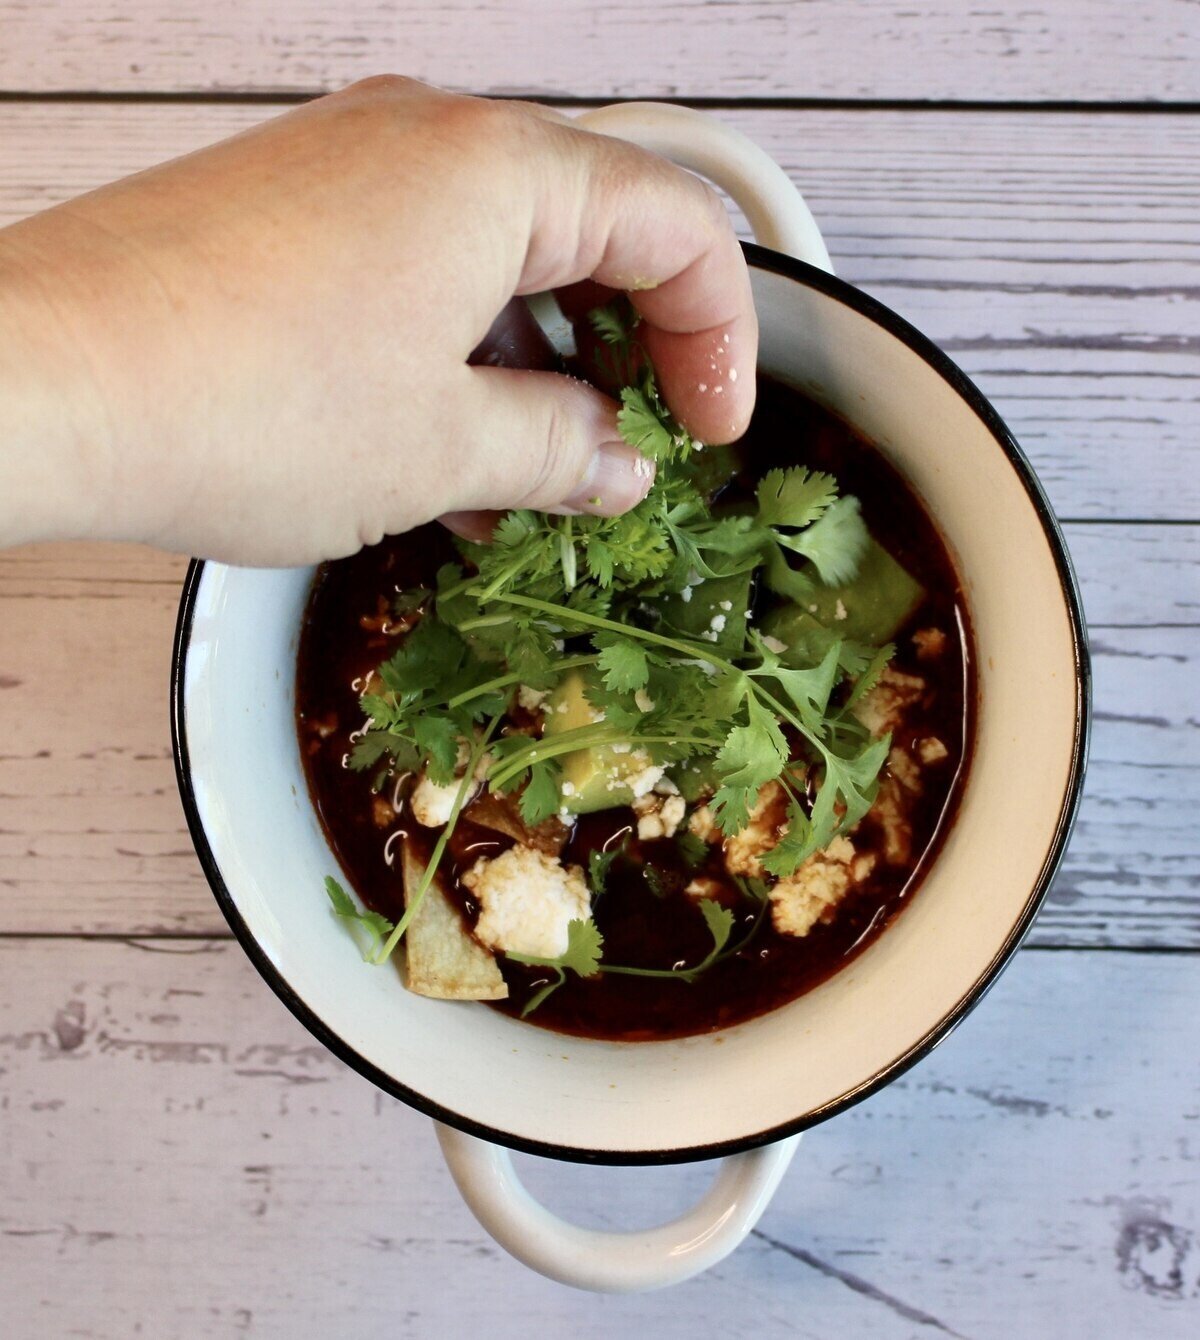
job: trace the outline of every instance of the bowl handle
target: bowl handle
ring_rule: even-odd
[[[581,1228],[556,1216],[535,1200],[517,1177],[509,1150],[437,1123],[437,1133],[447,1165],[468,1207],[495,1241],[518,1260],[543,1275],[564,1284],[596,1292],[621,1293],[651,1290],[682,1281],[717,1263],[738,1246],[763,1213],[796,1151],[799,1135],[722,1160],[717,1178],[705,1196],[686,1214],[656,1228],[634,1231],[603,1231]]]
[[[649,102],[630,102],[590,110],[574,118],[574,123],[592,131],[622,139],[659,154],[704,177],[723,189],[744,212],[757,242],[833,273],[826,245],[809,208],[782,168],[756,143],[736,129],[701,112],[681,106]]]

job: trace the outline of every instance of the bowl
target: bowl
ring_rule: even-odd
[[[406,992],[394,968],[369,968],[330,914],[321,879],[338,868],[309,799],[294,724],[294,658],[312,570],[245,570],[199,561],[187,572],[173,661],[174,738],[179,785],[196,849],[222,911],[259,972],[308,1030],[367,1079],[442,1123],[451,1167],[477,1213],[511,1250],[554,1277],[596,1288],[650,1287],[704,1267],[749,1228],[785,1165],[797,1133],[865,1098],[925,1056],[976,1005],[1025,936],[1062,857],[1081,792],[1088,722],[1089,678],[1082,611],[1064,540],[1033,471],[994,408],[950,360],[902,318],[824,269],[775,248],[801,249],[823,264],[806,212],[761,162],[765,155],[726,129],[697,129],[692,114],[623,107],[594,124],[670,152],[757,207],[756,233],[776,246],[746,246],[761,327],[760,369],[829,405],[877,446],[907,479],[937,522],[961,575],[973,625],[979,702],[973,756],[955,822],[911,906],[846,968],[787,1006],[719,1033],[664,1042],[624,1044],[550,1034],[478,1004],[437,1002]],[[727,1167],[710,1201],[667,1240],[618,1252],[524,1202],[500,1146],[554,1158],[604,1163],[666,1163],[761,1151]],[[681,1253],[705,1221],[724,1227]]]

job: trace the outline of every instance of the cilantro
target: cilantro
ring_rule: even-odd
[[[603,942],[602,936],[592,920],[572,919],[568,924],[568,942],[566,950],[556,958],[543,958],[506,951],[506,958],[525,965],[548,968],[555,973],[555,978],[544,985],[528,1000],[522,1011],[522,1018],[533,1012],[548,996],[565,982],[567,969],[582,977],[592,977],[598,973]]]
[[[644,864],[641,871],[643,879],[648,889],[653,896],[660,899],[666,896],[669,890],[662,874],[656,867],[650,864]]]
[[[839,495],[836,482],[830,474],[810,473],[805,467],[796,467],[789,470],[773,469],[763,476],[757,488],[758,519],[765,524],[804,527],[817,520]]]
[[[651,969],[602,964],[598,967],[599,972],[652,978],[671,979],[692,983],[722,957],[734,923],[734,913],[712,899],[700,899],[699,908],[713,941],[713,947],[701,961],[689,968]],[[757,918],[750,934],[756,930],[759,923]]]
[[[359,908],[339,882],[332,877],[326,877],[325,886],[334,913],[352,927],[358,926],[367,932],[368,943],[363,952],[363,958],[371,962],[383,943],[383,938],[393,930],[393,923],[377,912]]]
[[[681,860],[688,871],[695,870],[703,864],[707,857],[709,848],[707,843],[701,837],[687,829],[680,829],[675,836],[674,841]]]
[[[645,646],[631,639],[610,633],[601,633],[593,639],[594,645],[600,648],[597,664],[602,672],[606,686],[617,693],[644,688],[649,678],[648,652]]]
[[[824,584],[834,586],[852,581],[869,539],[866,527],[862,520],[857,498],[846,496],[831,504],[814,523],[796,536],[781,540],[787,547],[811,560]]]
[[[561,803],[557,767],[551,761],[537,761],[530,766],[529,779],[520,795],[519,806],[522,818],[526,824],[532,827],[542,822],[558,811]]]
[[[622,407],[618,414],[618,428],[626,442],[635,447],[652,461],[663,461],[670,457],[676,445],[676,436],[665,422],[654,393],[641,387],[625,387],[620,394]]]
[[[394,597],[392,603],[393,612],[398,618],[415,612],[423,606],[432,594],[429,588],[421,586],[399,591]]]
[[[360,703],[365,720],[347,763],[382,782],[399,770],[422,771],[440,785],[460,780],[450,818],[436,841],[421,887],[410,892],[404,917],[394,927],[357,910],[348,895],[329,892],[336,911],[372,936],[369,955],[379,963],[391,952],[428,887],[478,774],[491,791],[517,794],[522,819],[533,827],[555,814],[562,804],[560,757],[585,747],[637,748],[658,764],[693,760],[715,783],[710,808],[726,835],[743,828],[766,783],[778,783],[787,804],[787,831],[763,863],[776,876],[784,876],[859,820],[873,801],[889,742],[872,740],[849,710],[876,681],[891,653],[844,640],[815,621],[783,661],[742,618],[750,590],[763,589],[805,604],[820,586],[853,580],[868,539],[856,498],[840,496],[833,476],[797,467],[764,473],[748,507],[713,509],[712,496],[738,467],[734,456],[716,473],[698,468],[700,449],[662,400],[652,366],[638,340],[639,318],[626,298],[590,314],[620,407],[621,436],[657,464],[653,485],[642,502],[620,517],[554,516],[519,508],[500,518],[489,546],[459,541],[460,562],[443,565],[433,586],[398,592],[392,608],[412,624],[395,653],[380,665]],[[541,739],[517,731],[496,733],[520,685],[551,691],[568,669],[585,672],[595,720]],[[525,1008],[530,1012],[572,972],[650,972],[599,964],[600,934],[590,922],[573,922],[566,954],[555,960],[521,960],[555,974]],[[708,637],[715,625],[686,618],[699,582],[722,582],[732,604],[719,645]],[[699,965],[661,973],[690,981],[730,950],[733,914],[715,902],[699,904],[715,947]],[[618,851],[588,856],[592,893],[600,896]],[[708,848],[685,832],[675,840],[686,869],[702,866]],[[741,891],[763,911],[766,891],[755,882]]]
[[[608,850],[594,850],[589,853],[588,860],[589,881],[593,897],[593,904],[606,890],[607,879],[613,863],[626,852],[628,845],[628,836],[619,845]]]

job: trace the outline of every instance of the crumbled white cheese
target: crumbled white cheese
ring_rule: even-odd
[[[711,808],[707,805],[702,805],[693,811],[688,826],[690,831],[707,843],[719,843],[722,839],[722,835],[716,824]]]
[[[777,881],[769,891],[773,924],[779,933],[803,937],[821,920],[830,918],[833,910],[855,882],[855,848],[846,837],[835,837],[824,850],[813,854],[791,876]]]
[[[633,809],[638,816],[637,837],[642,840],[673,837],[683,819],[686,809],[686,803],[680,795],[662,796],[651,792],[634,800]]]
[[[946,634],[940,628],[931,627],[917,631],[911,636],[920,659],[933,659],[939,657],[943,652],[946,646],[947,640]]]
[[[679,794],[679,790],[674,781],[668,776],[665,773],[655,784],[653,789],[655,793],[662,795],[670,796]]]
[[[730,611],[732,608],[732,602],[729,600],[722,600],[718,602],[719,608],[724,611]]]
[[[777,655],[781,655],[788,650],[788,645],[772,635],[764,635],[762,638],[763,645],[769,650]]]
[[[521,708],[530,711],[535,711],[539,708],[546,697],[548,691],[535,689],[522,683],[518,689],[518,703]]]
[[[680,593],[681,600],[686,603],[690,602],[692,598],[692,590],[691,586],[686,586]]]
[[[894,777],[885,776],[881,781],[876,799],[871,811],[871,817],[882,827],[884,835],[884,858],[890,864],[897,865],[906,863],[911,856],[912,844],[912,829],[907,817],[907,806],[903,790]]]
[[[884,671],[878,683],[851,709],[854,715],[876,738],[896,729],[901,723],[905,710],[919,699],[926,689],[926,682],[923,678],[898,671],[889,666]]]
[[[569,780],[564,779],[561,784],[560,788],[562,796],[566,797],[574,794],[576,789],[574,784]]]
[[[413,790],[410,800],[410,810],[419,823],[427,827],[440,827],[448,822],[461,784],[460,777],[447,784],[435,784],[426,775],[422,775]],[[473,781],[468,791],[467,799],[472,798],[478,789],[478,783]]]
[[[906,790],[915,794],[922,790],[922,784],[919,765],[908,752],[896,745],[889,752],[887,763],[888,769]]]
[[[847,611],[843,601],[839,598],[836,603],[835,610],[835,620],[842,621],[847,618]]]
[[[709,625],[714,634],[718,634],[723,631],[726,625],[726,616],[723,614],[714,614]]]
[[[723,888],[719,880],[709,876],[697,876],[691,880],[684,890],[685,894],[696,899],[710,899],[719,901]]]
[[[643,687],[635,691],[634,698],[635,704],[641,712],[646,713],[654,710],[656,704]]]
[[[664,773],[663,765],[649,763],[648,756],[638,750],[647,761],[640,771],[625,778],[624,785],[628,786],[635,798],[644,796],[651,792]]]
[[[427,827],[440,827],[448,822],[461,784],[461,775],[445,785],[434,783],[424,772],[416,784],[409,800],[410,809],[417,821]],[[462,803],[467,804],[478,792],[480,784],[493,760],[491,753],[484,753],[477,763],[472,782]],[[467,759],[467,747],[464,741],[459,743],[458,766],[464,770]]]
[[[488,948],[553,959],[566,951],[569,921],[590,917],[590,898],[582,867],[572,865],[564,867],[559,860],[535,849],[517,845],[491,860],[482,857],[462,877],[462,882],[480,904],[480,914],[473,933]]]
[[[944,743],[935,737],[925,737],[918,742],[918,751],[921,761],[926,764],[931,764],[943,761],[948,755],[948,751]]]
[[[786,812],[786,794],[779,782],[771,781],[762,786],[745,826],[725,841],[725,864],[729,873],[761,878],[765,873],[759,858],[775,846],[785,828],[783,822]]]

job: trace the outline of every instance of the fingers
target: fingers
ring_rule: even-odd
[[[457,511],[443,514],[438,520],[452,533],[463,539],[481,544],[491,543],[496,525],[504,514],[493,511]]]
[[[626,290],[645,321],[642,336],[671,409],[694,435],[705,442],[725,442],[745,432],[753,408],[758,332],[746,264],[727,213],[717,194],[697,178],[655,155],[619,141],[546,121],[542,125],[553,151],[537,185],[534,229],[519,287],[521,293],[564,286],[589,277],[611,287]]]
[[[456,407],[456,449],[464,464],[457,477],[446,482],[442,509],[451,528],[473,539],[491,537],[488,519],[461,514],[524,507],[563,514],[618,515],[644,499],[654,479],[653,465],[619,438],[615,404],[590,386],[558,374],[476,366],[463,368],[451,401]]]

